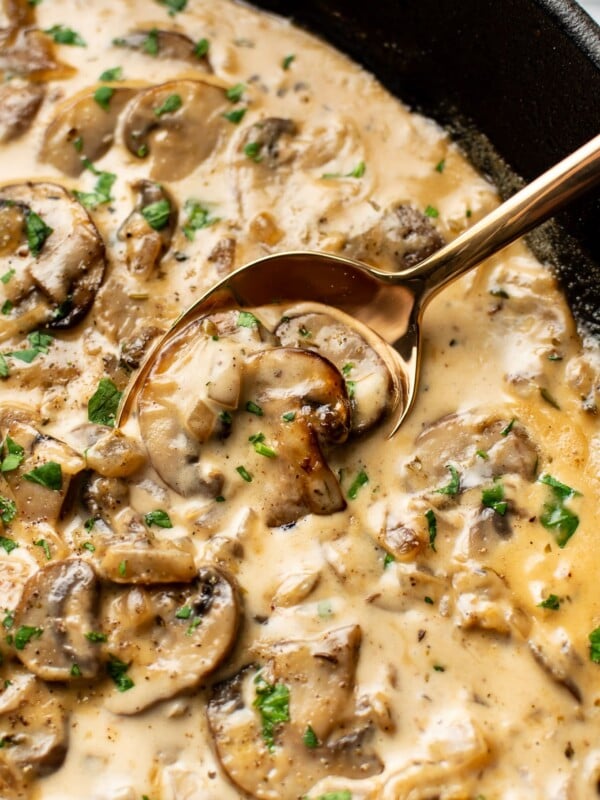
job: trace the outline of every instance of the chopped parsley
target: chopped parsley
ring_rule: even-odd
[[[190,606],[184,606],[176,611],[175,617],[178,619],[186,620],[190,618],[192,614],[192,610]]]
[[[424,599],[425,604],[434,605],[434,600],[429,596],[425,596]]]
[[[246,411],[253,414],[257,416],[263,416],[264,414],[263,409],[257,404],[252,401],[247,401],[245,407]]]
[[[62,469],[59,463],[53,461],[49,461],[37,467],[28,472],[23,474],[24,479],[42,486],[49,489],[57,491],[61,490],[62,486]]]
[[[395,558],[392,554],[388,553],[386,553],[384,557],[383,564],[383,568],[386,569],[393,563],[395,563],[396,559]]]
[[[4,355],[0,353],[0,378],[5,378],[9,376],[10,372],[8,364]]]
[[[205,38],[201,38],[196,44],[193,51],[194,55],[199,58],[203,58],[207,56],[210,48],[210,44],[209,40]]]
[[[431,508],[425,513],[425,517],[427,521],[428,527],[429,543],[433,551],[437,553],[435,543],[437,536],[437,520],[434,512]]]
[[[122,79],[122,75],[123,71],[122,67],[118,66],[118,67],[108,69],[101,73],[99,80],[103,82],[109,82],[118,81]]]
[[[52,557],[50,547],[46,539],[40,539],[34,542],[34,545],[42,548],[43,551],[47,560],[51,560]]]
[[[127,691],[134,686],[134,682],[126,673],[130,666],[114,656],[110,654],[110,659],[106,666],[107,673],[115,684],[118,691],[123,692]]]
[[[88,530],[88,532],[92,530],[98,518],[94,516],[93,517],[89,517],[84,523],[84,527],[87,532]]]
[[[364,161],[360,161],[352,170],[347,173],[324,173],[321,177],[327,180],[331,179],[346,178],[359,178],[363,177],[366,171],[366,165]]]
[[[188,0],[157,0],[158,3],[166,7],[170,16],[175,16],[175,14],[184,11],[186,8]]]
[[[566,500],[576,496],[581,496],[580,492],[561,482],[552,476],[546,473],[539,477],[539,482],[551,487],[554,494],[558,497]]]
[[[487,452],[483,450],[479,449],[477,450],[476,451],[476,455],[480,458],[484,460],[489,460],[489,456]]]
[[[149,31],[147,36],[142,45],[142,49],[146,54],[154,56],[158,55],[159,51],[159,46],[158,29],[154,28]]]
[[[102,86],[97,89],[94,93],[94,100],[103,110],[108,111],[110,107],[110,102],[115,92],[114,88],[107,86]]]
[[[51,27],[43,32],[51,36],[56,43],[65,45],[85,47],[86,43],[80,35],[73,30],[61,24],[59,24]]]
[[[118,570],[119,576],[124,578],[126,576],[127,570],[127,560],[125,559],[120,562],[118,566]]]
[[[12,500],[0,495],[0,518],[4,524],[8,524],[14,520],[17,514],[16,503]]]
[[[89,541],[87,541],[82,544],[82,548],[88,551],[89,552],[95,552],[95,547],[93,543]]]
[[[259,434],[254,434],[249,437],[249,441],[253,444],[255,451],[259,454],[269,458],[275,458],[277,455],[276,451],[264,444],[265,437],[263,433],[257,433]]]
[[[484,488],[482,491],[482,505],[493,510],[497,513],[504,517],[508,507],[508,503],[504,498],[504,487],[501,483],[497,482],[490,487]]]
[[[14,268],[11,268],[1,276],[0,277],[0,281],[5,285],[9,283],[9,282],[15,274],[15,272],[16,272]]]
[[[259,672],[254,679],[256,695],[253,705],[257,708],[261,716],[262,726],[262,735],[269,751],[273,752],[275,748],[275,727],[290,720],[289,707],[289,688],[284,684],[269,684]]]
[[[451,473],[451,481],[446,485],[434,491],[437,493],[452,496],[456,496],[460,490],[460,475],[457,468],[450,464],[446,464],[446,469]]]
[[[286,422],[290,422],[294,421],[296,416],[296,412],[292,411],[291,411],[283,413],[282,415],[282,419]]]
[[[344,376],[347,377],[355,366],[353,363],[347,363],[345,364],[344,364],[341,371]]]
[[[319,796],[314,800],[352,800],[352,793],[348,790],[341,790],[339,791],[328,792]],[[308,797],[307,800],[311,800]]]
[[[438,209],[437,209],[431,205],[427,205],[424,211],[425,215],[430,218],[435,218],[439,217],[439,213]]]
[[[219,218],[212,216],[209,209],[198,201],[193,199],[186,200],[184,208],[187,215],[187,219],[182,229],[184,234],[188,240],[193,241],[196,231],[213,225],[219,222]]]
[[[104,633],[96,631],[90,631],[85,634],[85,638],[89,641],[95,643],[102,643],[107,641],[108,636]]]
[[[545,528],[553,533],[559,547],[564,547],[577,529],[579,524],[579,517],[569,508],[564,504],[570,499],[581,494],[577,491],[548,474],[543,474],[538,480],[552,490],[552,499],[544,504],[544,510],[540,517],[540,522]]]
[[[356,381],[350,380],[346,380],[345,383],[347,391],[348,397],[349,398],[351,399],[355,397],[356,387]]]
[[[507,437],[512,430],[516,421],[516,418],[512,418],[508,424],[501,430],[500,435],[504,437]]]
[[[445,670],[446,668],[441,665],[437,664],[434,664],[433,667],[434,671],[439,672],[445,672]]]
[[[38,256],[42,250],[47,239],[53,233],[53,229],[45,224],[41,217],[31,210],[27,210],[25,217],[25,231],[30,252],[34,257]]]
[[[445,159],[441,159],[435,166],[434,170],[441,174],[444,172],[445,166]]]
[[[249,483],[250,482],[252,481],[252,476],[248,471],[243,465],[239,465],[241,466],[236,467],[236,470],[243,480]]]
[[[14,611],[8,610],[10,609],[5,609],[5,615],[2,621],[2,625],[5,630],[9,630],[13,628],[14,622]]]
[[[239,311],[237,319],[237,323],[238,327],[257,327],[259,324],[259,322],[255,315],[250,312],[246,311]]]
[[[173,527],[172,522],[167,512],[161,509],[157,509],[144,515],[144,520],[147,526],[155,525],[161,528],[168,529]]]
[[[168,113],[173,113],[182,107],[183,103],[180,94],[170,94],[161,105],[153,109],[155,117],[160,117]]]
[[[70,676],[76,678],[81,677],[82,673],[80,668],[78,664],[74,663],[71,665]]]
[[[316,749],[319,745],[319,741],[317,736],[315,732],[312,727],[308,725],[303,735],[303,742],[306,747],[310,749]]]
[[[246,89],[245,83],[239,83],[226,90],[226,96],[229,101],[233,103],[238,103],[241,99]]]
[[[9,315],[12,310],[14,306],[13,305],[12,301],[8,300],[6,300],[3,304],[1,308],[1,313],[4,315]]]
[[[114,427],[115,423],[118,406],[122,396],[122,392],[118,390],[116,386],[110,378],[102,378],[99,382],[96,391],[88,401],[88,420],[93,423]]]
[[[540,387],[539,391],[541,396],[543,400],[555,409],[560,410],[560,406],[556,400],[545,387]]]
[[[356,477],[350,486],[347,494],[348,498],[353,500],[357,498],[359,490],[369,482],[369,479],[367,474],[364,470],[360,470]]]
[[[241,122],[247,111],[247,108],[244,107],[223,113],[223,117],[233,124],[238,124]]]
[[[202,618],[203,617],[199,616],[192,620],[186,631],[186,636],[192,636],[195,631],[199,626],[202,622]]]
[[[43,632],[43,628],[23,625],[18,628],[14,635],[14,644],[17,650],[23,650],[32,639],[39,639]]]
[[[116,175],[108,172],[98,172],[90,163],[86,163],[86,167],[97,176],[97,181],[93,191],[89,192],[75,191],[73,193],[77,200],[87,208],[93,209],[100,205],[107,204],[113,199],[111,195],[112,186],[116,180]]]
[[[3,458],[0,467],[0,472],[8,472],[13,470],[20,466],[24,458],[24,451],[23,447],[12,440],[10,436],[7,435],[3,447],[3,454],[6,449],[6,454]]]
[[[246,156],[247,157],[257,163],[262,161],[261,151],[262,145],[258,142],[254,141],[246,144],[243,151]]]
[[[142,208],[141,213],[148,224],[155,230],[160,231],[168,224],[171,213],[171,207],[168,199],[161,199]]]
[[[288,70],[295,59],[296,58],[295,54],[289,54],[283,58],[282,63],[281,65],[283,70],[287,71]]]
[[[54,339],[50,334],[46,334],[36,330],[28,334],[28,340],[32,348],[37,350],[41,353],[46,354]]]
[[[554,594],[550,594],[549,596],[538,604],[538,607],[555,611],[559,610],[560,606],[560,598]]]
[[[0,536],[0,547],[8,554],[19,547],[18,543],[12,539],[8,537]]]
[[[590,644],[590,659],[595,663],[600,664],[600,626],[591,632],[588,637]]]

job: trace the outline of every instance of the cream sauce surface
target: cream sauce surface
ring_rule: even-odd
[[[234,578],[242,598],[242,623],[232,653],[196,689],[127,716],[109,710],[118,689],[108,680],[53,685],[68,715],[68,746],[63,764],[19,788],[0,771],[0,797],[39,800],[218,800],[245,796],[223,766],[206,714],[214,685],[255,660],[274,643],[312,638],[358,624],[362,637],[348,713],[364,714],[382,770],[365,778],[329,774],[294,795],[274,781],[257,796],[290,799],[305,795],[343,800],[425,798],[584,800],[597,794],[600,777],[600,664],[593,662],[590,635],[600,624],[597,496],[600,489],[599,434],[596,407],[600,386],[596,345],[582,342],[555,279],[519,242],[447,289],[431,304],[424,321],[424,369],[416,407],[395,438],[387,439],[385,424],[325,452],[348,505],[330,516],[302,515],[293,526],[268,527],[264,497],[278,465],[247,446],[247,437],[261,429],[250,416],[210,453],[225,478],[217,497],[177,494],[147,462],[129,477],[129,507],[139,516],[167,508],[173,529],[153,529],[157,542],[189,541],[195,565],[212,563]],[[75,68],[70,78],[50,81],[33,125],[24,135],[0,146],[4,186],[31,180],[57,183],[69,190],[93,191],[99,177],[88,170],[70,178],[43,158],[48,126],[67,99],[89,87],[142,88],[178,79],[204,79],[218,88],[215,141],[206,159],[175,181],[167,177],[184,156],[174,147],[159,181],[180,213],[161,260],[144,273],[134,271],[118,231],[135,204],[131,183],[148,177],[157,161],[127,150],[124,113],[117,118],[114,142],[93,168],[116,175],[110,201],[89,210],[108,251],[106,274],[89,313],[74,329],[54,331],[52,343],[29,364],[8,356],[10,374],[0,382],[0,404],[31,409],[43,433],[66,442],[85,459],[89,400],[104,377],[123,391],[133,371],[123,367],[123,351],[148,328],[165,330],[175,317],[227,271],[261,255],[291,248],[348,253],[393,270],[393,242],[376,257],[366,244],[389,209],[409,204],[448,240],[496,206],[497,194],[434,123],[412,113],[356,64],[288,22],[228,1],[190,0],[185,10],[170,17],[166,5],[130,0],[45,0],[34,9],[40,30],[63,24],[79,33],[87,46],[56,45],[57,57]],[[2,532],[20,547],[0,552],[0,609],[15,610],[26,578],[49,563],[38,539],[50,544],[50,561],[71,556],[94,561],[84,545],[98,534],[83,527],[90,514],[76,502],[61,517],[25,521],[17,501],[17,515]],[[112,44],[132,31],[177,30],[196,43],[206,38],[212,74],[193,63]],[[511,446],[522,433],[535,455],[534,468],[506,468],[493,475],[483,438],[484,425],[497,425],[489,447]],[[295,133],[279,137],[272,166],[266,149],[257,157],[250,128],[268,117],[294,121]],[[549,504],[578,518],[577,529],[562,548],[541,520]],[[481,493],[501,483],[508,511],[483,510]],[[27,347],[26,335],[2,332],[2,353]],[[545,474],[576,490],[566,500],[539,478]],[[205,223],[190,233],[189,200],[201,205]],[[2,644],[7,680],[20,653]],[[460,472],[458,493],[438,493],[453,478],[447,462]],[[98,83],[101,72],[122,66],[122,81]],[[419,545],[404,550],[396,538],[408,527]],[[169,135],[160,129],[149,147],[169,146]],[[186,392],[200,392],[197,374],[187,373]],[[125,431],[134,441],[141,437],[134,418]],[[242,464],[254,478],[247,483],[234,468]],[[238,123],[221,116],[245,109]],[[11,735],[0,701],[3,736]],[[238,101],[223,92],[241,84]],[[223,241],[235,244],[222,259]],[[558,608],[539,605],[554,596]],[[437,522],[435,539],[426,512]]]

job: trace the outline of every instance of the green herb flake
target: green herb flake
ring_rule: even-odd
[[[94,190],[91,192],[74,191],[73,193],[77,200],[88,209],[95,209],[97,206],[109,203],[113,199],[111,195],[112,186],[116,180],[116,174],[105,172],[99,172],[94,169],[90,169],[90,165],[85,165],[98,177]]]
[[[460,475],[457,469],[452,464],[447,464],[446,469],[451,473],[451,481],[446,485],[434,491],[437,493],[452,496],[456,496],[460,490]]]
[[[497,482],[490,487],[484,488],[482,491],[482,505],[493,510],[497,513],[504,517],[508,507],[508,503],[504,498],[504,488],[502,484]]]
[[[98,79],[102,82],[109,82],[118,81],[122,80],[123,68],[119,66],[117,67],[108,69],[102,72]]]
[[[108,636],[104,633],[96,631],[90,631],[85,634],[85,638],[89,641],[95,643],[103,643],[107,641]]]
[[[425,604],[434,605],[434,600],[429,596],[425,596],[424,599]]]
[[[10,609],[5,609],[5,615],[2,621],[2,625],[5,630],[11,630],[14,624],[14,611],[8,610]]]
[[[243,480],[247,482],[252,482],[252,476],[244,466],[240,465],[241,466],[236,467],[236,470]]]
[[[119,576],[123,578],[126,576],[127,572],[127,560],[125,559],[119,562],[118,569]]]
[[[424,211],[425,215],[430,218],[437,218],[439,217],[439,213],[438,209],[437,209],[431,205],[427,205]]]
[[[516,421],[516,418],[512,418],[508,424],[501,430],[500,435],[504,437],[507,437],[512,430]]]
[[[40,354],[40,350],[36,348],[30,349],[24,349],[16,351],[9,352],[5,354],[5,355],[24,362],[25,363],[32,363],[35,358]]]
[[[16,272],[14,268],[11,268],[1,276],[0,277],[0,281],[5,285],[9,283],[9,282],[15,274],[15,272]]]
[[[112,655],[110,655],[110,659],[106,666],[107,673],[115,684],[118,691],[120,692],[124,692],[130,689],[135,685],[132,679],[126,675],[129,665]]]
[[[93,423],[114,427],[118,407],[122,394],[110,378],[102,378],[99,382],[96,391],[88,401],[88,420]]]
[[[476,455],[483,460],[489,460],[489,456],[487,452],[483,450],[479,449],[477,450],[476,451]]]
[[[209,40],[205,38],[201,38],[196,44],[194,48],[193,53],[197,58],[201,59],[206,57],[208,53],[210,48],[210,44]]]
[[[220,221],[218,217],[214,217],[209,209],[197,200],[190,199],[186,201],[184,208],[187,215],[187,219],[182,229],[184,234],[188,240],[193,241],[195,237],[195,232],[204,228],[210,227]]]
[[[169,16],[174,16],[178,13],[182,12],[186,9],[188,0],[157,0],[158,4],[165,6],[168,10]]]
[[[554,352],[552,352],[548,354],[547,359],[550,361],[554,362],[558,362],[563,360],[563,356],[558,353]]]
[[[89,552],[95,552],[96,549],[94,544],[89,541],[87,541],[82,544],[82,548],[88,551]]]
[[[145,522],[148,527],[155,525],[161,528],[168,529],[173,527],[172,522],[167,512],[161,509],[158,509],[145,514],[144,519]]]
[[[97,89],[94,93],[94,100],[103,110],[108,111],[110,108],[110,102],[115,92],[114,88],[106,86],[102,86]]]
[[[12,310],[14,306],[13,305],[12,301],[11,301],[7,299],[3,304],[0,310],[3,315],[9,315]]]
[[[295,420],[296,416],[296,412],[291,411],[283,413],[282,415],[282,419],[286,422],[291,422]]]
[[[567,485],[547,473],[541,475],[538,479],[538,481],[550,487],[555,495],[556,496],[565,500],[569,499],[576,496],[581,496],[580,492]]]
[[[224,112],[222,116],[230,122],[234,124],[239,124],[242,120],[247,112],[247,108],[243,107],[225,113]]]
[[[225,502],[225,497],[222,495],[217,495],[214,499],[216,503],[221,503]]]
[[[12,539],[8,537],[0,536],[0,547],[8,554],[19,547],[18,543]]]
[[[54,339],[50,334],[46,334],[39,331],[33,331],[28,334],[28,341],[32,348],[37,350],[41,353],[46,354]]]
[[[364,161],[360,161],[354,169],[347,173],[345,177],[358,178],[362,178],[366,171],[366,165]]]
[[[28,472],[23,474],[24,479],[42,486],[51,490],[58,491],[62,489],[62,469],[59,463],[53,461],[49,461],[37,467]]]
[[[444,172],[445,166],[445,159],[441,159],[435,166],[434,170],[441,174]]]
[[[437,664],[434,664],[433,667],[434,671],[439,672],[445,672],[446,668],[441,665]]]
[[[544,401],[557,410],[560,410],[560,406],[556,400],[551,394],[548,389],[544,387],[540,387],[539,390],[541,396]]]
[[[355,366],[353,363],[347,363],[345,364],[344,364],[341,371],[344,376],[347,377]]]
[[[559,610],[560,606],[560,598],[554,594],[547,595],[549,596],[537,605],[542,608],[555,611]]]
[[[357,498],[359,490],[369,482],[368,474],[363,470],[359,471],[359,472],[349,488],[347,494],[348,498],[353,500]]]
[[[168,113],[173,113],[182,107],[183,103],[180,94],[170,94],[161,105],[153,109],[155,117],[160,117]]]
[[[82,673],[80,668],[78,664],[74,663],[71,667],[70,672],[71,677],[77,678],[81,677]]]
[[[98,518],[94,516],[93,517],[89,517],[84,523],[84,527],[87,532],[88,530],[88,532],[92,530]]]
[[[437,536],[437,520],[434,511],[430,508],[424,515],[427,521],[429,539],[429,543],[433,551],[437,553],[435,543]]]
[[[263,416],[264,414],[263,409],[257,404],[252,401],[247,401],[245,407],[246,411],[253,414],[257,416]]]
[[[53,233],[53,229],[45,224],[41,217],[32,210],[26,211],[24,226],[30,252],[36,258],[41,252],[48,237]]]
[[[229,426],[233,423],[233,418],[230,412],[226,411],[221,411],[219,414],[219,420],[225,425]]]
[[[262,724],[262,737],[271,753],[275,748],[275,732],[277,726],[290,720],[289,707],[289,688],[283,683],[273,685],[264,680],[260,671],[254,679],[256,695],[253,705],[260,713]]]
[[[277,458],[277,452],[260,441],[256,441],[254,444],[254,449],[258,454],[268,458]]]
[[[316,800],[352,800],[352,793],[348,790],[342,790],[338,791],[328,792],[317,797]],[[310,798],[306,798],[306,800],[310,800]]]
[[[83,142],[83,137],[79,136],[77,138],[73,140],[73,146],[76,151],[76,152],[81,153],[83,149],[84,141]]]
[[[23,650],[32,639],[39,639],[43,632],[43,628],[23,625],[18,628],[14,635],[14,645],[17,650]]]
[[[540,517],[540,521],[543,526],[554,534],[557,543],[560,548],[563,548],[576,531],[579,524],[579,517],[564,505],[562,500],[558,500],[553,503],[546,503],[544,506],[544,511]]]
[[[47,35],[51,36],[56,43],[65,45],[85,47],[86,43],[80,35],[66,26],[59,24],[60,25],[55,25],[48,29],[44,30]]]
[[[7,435],[3,447],[3,453],[6,449],[6,453],[0,465],[0,472],[8,472],[14,470],[20,466],[24,458],[24,451],[23,447],[12,440],[10,436]]]
[[[314,749],[319,747],[319,741],[317,736],[315,732],[312,727],[308,725],[303,735],[303,742],[306,747],[310,749]]]
[[[355,397],[356,387],[356,381],[350,380],[346,380],[346,382],[345,382],[348,395],[348,398],[351,399]]]
[[[12,500],[1,495],[0,496],[0,518],[4,524],[10,524],[15,518],[17,514],[16,503]]]
[[[590,644],[590,659],[595,663],[600,664],[600,626],[591,632],[588,637]]]
[[[4,355],[0,353],[0,378],[5,378],[9,376],[10,372],[8,364]]]
[[[171,213],[171,207],[168,199],[163,199],[150,204],[141,209],[141,213],[149,226],[158,231],[162,230],[168,223]]]
[[[281,65],[283,70],[287,71],[296,58],[295,54],[289,54],[283,58],[282,63]]]
[[[253,141],[255,142],[250,142],[245,145],[243,151],[247,158],[252,160],[257,163],[262,162],[261,150],[262,146],[259,142]]]
[[[233,103],[238,103],[241,99],[246,89],[245,83],[239,83],[226,90],[226,96],[229,101]]]
[[[49,544],[46,539],[40,539],[34,542],[35,546],[41,547],[47,560],[51,560],[52,556]]]
[[[186,620],[190,618],[192,614],[192,610],[190,606],[183,606],[176,611],[175,617],[178,619]]]
[[[202,622],[202,617],[197,617],[192,620],[186,631],[186,636],[192,636],[196,630]]]

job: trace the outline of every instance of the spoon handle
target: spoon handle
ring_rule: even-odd
[[[398,280],[417,278],[424,280],[425,284],[421,307],[449,283],[565,207],[572,201],[600,182],[600,134],[540,176],[450,243],[414,267],[399,274]]]

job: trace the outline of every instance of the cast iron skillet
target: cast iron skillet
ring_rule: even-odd
[[[491,177],[505,198],[600,131],[600,29],[573,0],[365,0],[257,0],[256,5],[291,18],[341,49],[374,73],[387,88],[413,107],[436,119],[450,131],[478,169]],[[596,192],[532,236],[530,242],[538,256],[554,265],[580,325],[600,337],[600,194]]]

